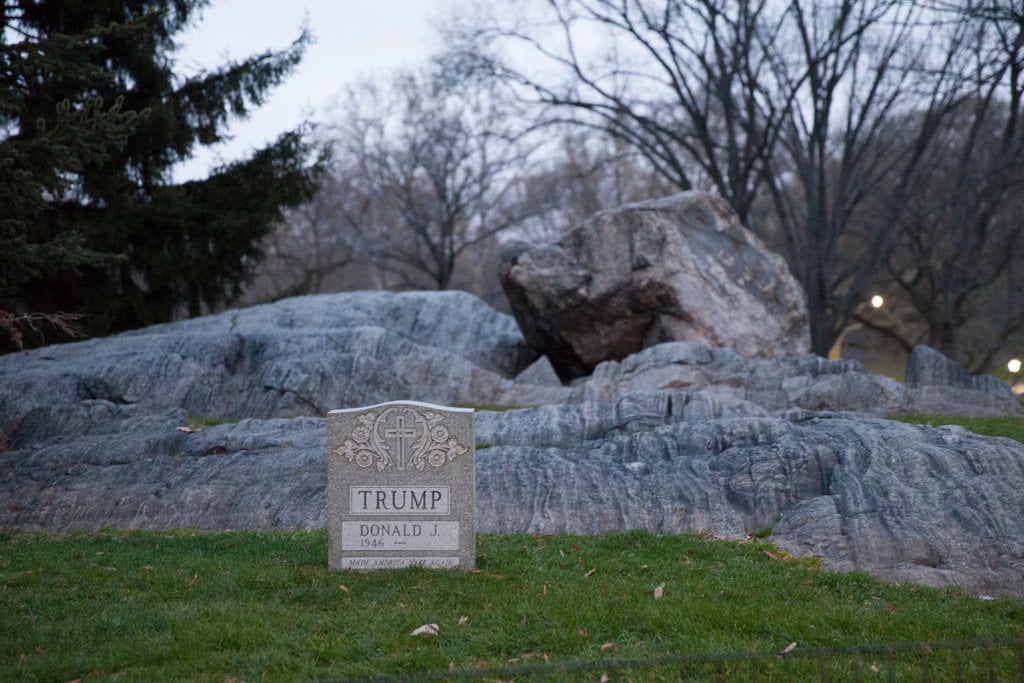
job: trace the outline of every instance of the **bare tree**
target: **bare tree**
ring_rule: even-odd
[[[956,24],[941,32],[934,30],[929,13],[917,3],[881,0],[810,4],[810,11],[799,2],[788,3],[784,34],[775,37],[773,77],[793,98],[783,112],[777,147],[763,165],[766,188],[771,197],[771,227],[778,230],[773,242],[783,252],[806,293],[811,317],[812,348],[823,356],[840,337],[878,277],[879,266],[894,236],[892,226],[917,188],[922,159],[933,144],[942,121],[948,117],[959,96],[962,75],[957,69],[964,29]],[[797,68],[784,66],[784,46],[795,47]],[[901,117],[902,125],[894,127],[893,120]]]
[[[354,261],[353,247],[336,228],[340,218],[336,196],[327,191],[320,193],[309,202],[286,213],[285,218],[265,241],[265,263],[261,271],[263,287],[272,298],[287,294],[306,294],[326,291],[329,283]]]
[[[758,35],[767,3],[739,3],[731,13],[724,3],[667,2],[659,6],[643,0],[537,0],[525,10],[522,2],[511,6],[514,16],[493,18],[491,25],[462,27],[457,39],[473,56],[475,67],[516,88],[521,96],[545,107],[546,121],[593,128],[608,133],[640,152],[665,180],[681,190],[693,189],[704,179],[726,196],[744,221],[761,181],[758,160],[770,150],[777,132],[764,110],[773,107],[748,74],[756,70],[754,48],[771,37]],[[529,19],[546,10],[546,20]],[[596,42],[601,48],[587,50]]]
[[[628,203],[666,195],[677,189],[652,169],[643,156],[620,140],[598,130],[567,127],[560,130],[548,128],[544,132],[554,133],[558,143],[548,146],[542,159],[525,181],[524,198],[534,210],[534,216],[516,228],[517,237],[537,242],[556,241],[569,229],[599,211]]]
[[[783,252],[807,292],[813,349],[824,356],[853,316],[892,237],[892,223],[913,187],[922,156],[959,96],[965,27],[958,23],[936,29],[933,8],[912,0],[670,0],[539,0],[530,7],[547,10],[547,22],[498,17],[489,26],[464,29],[460,39],[476,57],[476,66],[544,108],[548,120],[602,128],[639,151],[664,178],[682,190],[705,184],[726,198],[742,220]],[[914,127],[895,131],[887,123],[895,116],[919,111]],[[854,255],[844,249],[845,238],[854,231],[864,248]],[[773,220],[760,222],[755,206],[767,198]],[[897,141],[905,153],[896,158],[880,152]],[[873,198],[871,214],[863,210],[867,197]],[[532,16],[517,5],[517,16]]]
[[[965,27],[965,70],[970,76],[960,89],[963,94],[921,162],[919,184],[899,216],[897,238],[886,262],[894,305],[905,307],[912,317],[910,325],[894,326],[866,311],[859,320],[891,336],[908,349],[915,343],[927,343],[977,371],[987,370],[1007,341],[1024,328],[1023,286],[1024,224],[1020,218],[1024,202],[1024,121],[1020,110],[1024,96],[1024,11],[1019,4],[998,0],[978,2],[939,4],[936,9],[951,21]]]
[[[401,72],[385,88],[369,81],[348,90],[343,114],[331,129],[335,153],[334,183],[327,182],[327,191],[338,197],[341,219],[336,228],[346,232],[354,249],[367,255],[377,266],[397,276],[404,287],[450,288],[460,256],[469,248],[521,222],[528,206],[521,198],[529,151],[518,136],[514,121],[491,92],[470,79],[460,78],[440,59],[421,73]]]

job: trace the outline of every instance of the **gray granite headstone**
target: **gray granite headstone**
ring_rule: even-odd
[[[409,401],[397,401],[361,408],[330,411],[327,418],[328,440],[328,493],[329,569],[367,570],[414,566],[475,568],[475,447],[472,409],[453,408]]]

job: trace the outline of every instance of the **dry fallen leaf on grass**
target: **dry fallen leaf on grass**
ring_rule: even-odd
[[[428,624],[425,624],[413,630],[410,634],[412,636],[429,635],[436,636],[439,632],[439,626],[435,623]]]
[[[654,590],[654,599],[659,599],[663,598],[664,592],[664,583],[660,583]]]
[[[777,553],[771,551],[765,550],[764,555],[770,559],[775,560],[782,560],[789,559],[792,557],[786,553],[781,551]]]
[[[785,647],[779,654],[787,654],[796,648],[798,642],[794,641]]]
[[[344,585],[339,585],[338,588],[342,591],[346,593],[350,592],[349,591],[348,587]]]
[[[596,567],[591,569],[584,574],[584,577],[587,578],[594,574],[596,571]]]
[[[469,618],[468,616],[464,615],[460,617],[458,621],[458,625],[463,625],[468,622]]]
[[[618,645],[614,642],[606,642],[600,646],[601,651],[617,650]]]

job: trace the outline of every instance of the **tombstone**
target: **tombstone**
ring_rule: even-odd
[[[369,570],[423,565],[429,567],[471,569],[475,568],[475,447],[472,409],[453,408],[409,401],[396,401],[363,408],[330,411],[327,418],[328,440],[328,493],[329,569]]]

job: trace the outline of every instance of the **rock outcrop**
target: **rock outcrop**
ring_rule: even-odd
[[[857,361],[830,361],[810,354],[774,359],[744,358],[731,349],[709,347],[686,342],[672,342],[650,347],[619,362],[609,361],[598,365],[592,376],[581,382],[584,398],[591,401],[610,401],[634,392],[657,390],[683,390],[722,400],[745,401],[768,414],[784,412],[792,408],[811,410],[846,411],[877,415],[905,412],[906,398],[904,387],[891,379],[870,374]]]
[[[735,538],[771,527],[770,540],[792,553],[822,555],[826,568],[865,570],[885,579],[937,586],[956,584],[980,594],[1024,596],[1024,530],[1019,493],[1024,483],[1024,445],[1013,441],[982,437],[957,428],[931,428],[841,414],[794,410],[784,417],[748,416],[749,404],[683,392],[636,393],[611,403],[586,403],[477,414],[477,518],[479,531],[589,534],[643,527],[663,534],[697,530]],[[24,449],[0,453],[0,525],[30,528],[150,528],[187,527],[217,529],[315,528],[325,526],[326,429],[323,418],[249,419],[191,432],[182,430],[188,416],[180,408],[153,415],[100,400],[88,400],[69,413],[62,433]]]
[[[786,418],[742,416],[746,407],[687,393],[632,394],[614,403],[552,406],[510,414],[480,414],[477,438],[494,444],[478,452],[478,524],[491,531],[598,533],[637,527],[664,533],[705,530],[717,535],[741,537],[770,527],[769,540],[796,555],[820,554],[828,568],[865,570],[889,581],[912,581],[933,586],[960,585],[976,593],[1024,596],[1024,522],[1021,517],[1019,488],[1024,482],[1024,443],[985,438],[952,426],[937,429],[842,414],[793,411]]]
[[[1007,384],[990,375],[971,375],[959,364],[927,346],[919,345],[909,354],[905,376],[907,399],[905,409],[909,412],[974,416],[992,416],[1021,414],[1021,405]]]
[[[469,295],[444,293],[357,293],[295,299],[101,339],[0,357],[0,528],[158,528],[257,529],[325,526],[326,409],[408,398],[446,403],[511,403],[538,407],[476,414],[478,527],[483,532],[592,533],[640,527],[664,533],[697,530],[738,537],[771,527],[770,540],[793,553],[822,555],[828,568],[866,570],[882,578],[936,585],[958,584],[977,593],[1024,596],[1024,526],[1019,492],[1024,489],[1024,444],[957,429],[913,426],[874,417],[928,406],[928,389],[960,383],[941,403],[961,414],[981,395],[1003,397],[1003,387],[962,375],[929,350],[915,351],[914,387],[871,375],[855,362],[833,362],[807,355],[765,360],[688,342],[665,343],[599,366],[593,376],[567,387],[558,383],[543,360],[524,370],[533,357],[512,322]],[[194,416],[230,418],[204,429]],[[1020,414],[1019,404],[993,402],[1008,414]]]
[[[770,414],[780,414],[793,408],[817,411],[842,411],[874,416],[914,413],[972,416],[1024,415],[1020,403],[1005,383],[991,376],[973,376],[954,361],[925,346],[916,347],[909,360],[906,385],[866,372],[858,361],[832,361],[809,354],[768,359],[742,357],[731,349],[716,348],[685,342],[673,342],[650,347],[619,361],[609,361],[599,364],[591,376],[574,383],[582,392],[583,401],[611,401],[638,391],[671,390],[700,391],[704,396],[746,402]]]
[[[591,374],[598,362],[621,359],[644,348],[668,341],[690,341],[713,347],[729,347],[746,357],[772,357],[807,353],[809,341],[807,310],[803,292],[781,256],[768,250],[760,240],[742,226],[724,201],[714,195],[695,191],[600,212],[571,230],[558,242],[540,247],[517,242],[506,247],[499,275],[515,315],[530,345],[549,358],[563,381]]]
[[[0,357],[0,426],[15,446],[32,442],[40,430],[63,422],[67,411],[83,401],[101,400],[151,413],[182,407],[190,416],[233,419],[325,414],[329,409],[371,404],[399,396],[440,403],[537,404],[564,401],[575,393],[568,388],[515,383],[512,378],[536,358],[510,316],[499,313],[474,296],[461,292],[357,292],[294,298],[269,304],[138,330],[103,339],[47,347]]]

